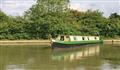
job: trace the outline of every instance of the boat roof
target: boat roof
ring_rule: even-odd
[[[79,35],[57,35],[60,36],[78,36],[89,37],[100,37],[98,36],[89,36],[85,35],[87,36]]]

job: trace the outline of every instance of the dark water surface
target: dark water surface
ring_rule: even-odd
[[[74,48],[55,49],[52,50],[49,46],[0,46],[0,70],[120,70],[120,45],[92,45],[88,46],[85,46]]]

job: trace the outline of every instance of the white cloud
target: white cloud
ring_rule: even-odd
[[[24,11],[30,8],[35,2],[34,0],[6,0],[2,1],[2,8],[1,6],[2,11],[8,14],[9,15],[23,15]]]
[[[104,12],[104,15],[107,16],[108,16],[112,13],[116,12],[120,14],[120,0],[70,0],[71,4],[70,8],[73,9],[81,11],[85,11],[89,9],[95,10],[98,9],[103,12]],[[2,10],[3,11],[9,15],[22,15],[23,14],[25,10],[29,9],[35,2],[35,0],[0,0],[0,7]]]
[[[80,4],[73,4],[69,6],[71,7],[69,8],[76,10],[80,10],[79,6],[80,8]]]
[[[98,0],[100,1],[96,0],[71,0],[71,5],[72,7],[70,8],[76,9],[77,7],[77,10],[81,11],[85,11],[89,9],[95,10],[99,10],[103,12],[104,12],[105,17],[106,16],[108,16],[112,13],[116,13],[115,12],[119,14],[120,14],[120,0]],[[75,5],[76,3],[77,5]],[[78,4],[79,4],[80,5],[78,5]]]

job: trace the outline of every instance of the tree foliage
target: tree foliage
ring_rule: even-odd
[[[85,12],[81,12],[76,10],[70,10],[68,6],[69,6],[69,0],[37,0],[37,3],[30,8],[23,17],[19,16],[14,17],[10,16],[8,16],[0,10],[0,39],[45,39],[49,38],[50,34],[52,37],[56,37],[58,35],[97,35],[105,37],[115,37],[120,36],[120,15],[116,14],[118,13],[113,13],[107,18],[103,16],[103,13],[97,10],[93,11],[89,10]]]

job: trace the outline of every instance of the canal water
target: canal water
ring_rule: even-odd
[[[120,45],[86,45],[88,46],[84,46],[73,48],[60,48],[52,49],[48,46],[0,46],[0,70],[120,70]]]

